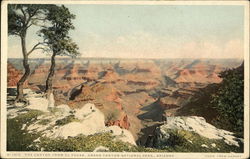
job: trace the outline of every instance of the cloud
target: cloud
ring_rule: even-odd
[[[92,33],[87,33],[85,36],[78,38],[81,39],[79,44],[80,50],[82,57],[105,57],[128,58],[243,58],[243,54],[244,48],[243,41],[239,39],[230,39],[224,42],[220,42],[214,38],[209,38],[199,39],[199,41],[188,39],[190,40],[179,38],[179,39],[170,37],[152,34],[146,32],[140,31],[125,35],[121,35],[114,37],[106,37],[98,34]],[[21,48],[19,39],[15,38],[9,38],[8,57],[11,58],[21,58],[22,56]],[[40,51],[37,51],[31,54],[30,58],[40,58],[51,57]],[[38,40],[29,41],[27,49],[30,49]]]
[[[243,42],[238,39],[233,39],[223,42],[225,43],[219,42],[216,38],[202,39],[198,40],[200,41],[191,40],[175,39],[170,37],[155,35],[145,32],[136,32],[126,35],[122,35],[112,38],[107,38],[103,36],[97,35],[92,33],[86,36],[84,41],[85,43],[82,48],[82,57],[107,57],[130,58],[243,58]],[[86,46],[86,48],[83,47]]]
[[[228,41],[223,44],[216,42],[218,43],[216,43],[212,41],[194,42],[187,43],[183,45],[179,51],[177,49],[176,51],[176,55],[177,53],[179,57],[183,57],[187,58],[189,57],[194,58],[198,57],[196,58],[243,58],[243,46],[244,46],[242,41],[238,39],[234,39]]]
[[[233,57],[242,58],[244,57],[244,45],[242,41],[237,39],[233,40],[232,40],[227,43],[224,48],[224,55],[226,56],[228,55]]]

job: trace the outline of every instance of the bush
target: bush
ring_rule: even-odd
[[[75,116],[74,115],[70,115],[62,119],[56,121],[56,125],[60,126],[65,125],[71,122],[75,122],[73,121],[78,122],[79,122],[79,119],[75,118]]]
[[[190,102],[186,105],[182,107],[178,110],[177,111],[176,115],[179,116],[201,116],[205,118],[208,123],[213,124],[213,120],[218,116],[218,112],[215,107],[214,109],[212,102],[211,104],[212,96],[212,94],[215,94],[218,90],[220,84],[210,84],[204,88],[201,88],[198,92],[194,94]]]
[[[194,132],[183,130],[178,130],[170,129],[168,130],[169,136],[169,138],[166,143],[162,143],[165,145],[161,145],[162,150],[165,150],[165,152],[243,152],[243,145],[241,142],[239,143],[240,147],[235,146],[231,146],[227,144],[221,139],[210,139],[203,137],[198,134]],[[207,146],[208,147],[202,147],[203,144]],[[217,145],[214,147],[211,145],[213,144]]]
[[[220,127],[222,127],[228,130],[232,131],[236,133],[241,137],[243,137],[244,123],[244,70],[243,63],[241,66],[235,69],[227,70],[221,73],[220,76],[223,80],[218,90],[215,94],[212,95],[212,100],[211,102],[216,110],[219,112],[216,123],[220,125]]]
[[[191,102],[186,105],[178,110],[176,114],[179,116],[192,116],[192,115],[205,117],[206,121],[214,125],[219,128],[234,132],[237,137],[243,137],[244,123],[244,70],[243,63],[240,67],[222,72],[219,76],[224,80],[220,83],[216,84],[209,84],[207,87],[203,88],[193,96]]]
[[[164,151],[151,148],[138,147],[118,140],[116,141],[112,140],[115,138],[109,133],[98,133],[100,134],[88,135],[90,136],[79,135],[75,137],[70,137],[66,139],[61,138],[49,139],[51,138],[42,137],[38,147],[34,145],[33,148],[39,151],[41,150],[46,151],[75,151],[88,152],[92,152],[96,147],[101,146],[107,147],[111,152],[120,152],[124,151],[129,152],[139,152],[137,151],[146,152],[155,152]]]
[[[7,150],[10,151],[28,151],[33,150],[28,146],[31,145],[33,143],[33,139],[34,140],[40,136],[40,134],[38,134],[28,133],[26,129],[22,129],[23,124],[26,124],[28,126],[31,122],[32,120],[36,120],[37,117],[43,113],[40,111],[34,110],[30,110],[30,111],[24,114],[22,114],[12,119],[8,119],[7,122]]]

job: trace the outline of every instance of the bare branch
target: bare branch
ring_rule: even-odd
[[[36,8],[36,10],[32,13],[34,14],[30,14],[30,17],[32,17],[37,14],[38,10],[38,8]]]
[[[46,19],[47,18],[43,18],[35,17],[37,18],[32,18],[32,20],[38,20],[45,21]]]
[[[44,44],[40,42],[35,45],[33,47],[27,54],[29,56],[34,50],[41,49],[45,49],[43,47],[39,47],[37,46]]]
[[[16,32],[11,32],[12,35],[21,36],[20,33]]]
[[[28,13],[29,16],[27,22],[27,28],[29,28],[32,24],[32,23],[30,24],[28,23],[32,20],[31,19],[36,13],[38,9],[36,9],[33,13],[33,14],[29,12]],[[28,26],[28,24],[29,24],[29,25]]]
[[[32,52],[27,53],[27,57],[28,56],[35,50],[42,49],[40,50],[44,50],[46,49],[42,47],[38,47],[34,49],[33,48]]]
[[[27,27],[27,30],[31,25],[32,27],[32,23],[30,23]]]

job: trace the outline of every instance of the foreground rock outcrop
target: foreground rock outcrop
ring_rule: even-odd
[[[152,135],[148,136],[145,144],[137,146],[134,137],[130,131],[124,128],[121,128],[121,125],[105,125],[105,118],[103,113],[93,103],[88,103],[79,108],[72,109],[68,105],[64,104],[52,107],[49,107],[51,99],[46,99],[43,93],[36,93],[28,89],[25,89],[26,96],[29,101],[28,105],[11,104],[7,105],[8,113],[8,134],[11,134],[8,139],[9,145],[14,145],[20,136],[23,137],[20,146],[23,142],[27,142],[26,145],[29,150],[36,150],[41,151],[45,150],[54,151],[62,150],[95,151],[115,151],[119,150],[132,151],[153,151],[176,152],[176,151],[185,152],[241,152],[243,140],[235,137],[233,133],[220,129],[218,129],[204,120],[204,118],[195,116],[185,117],[168,117],[166,121],[158,122],[158,125]],[[19,150],[20,148],[12,147],[8,150]],[[9,100],[15,96],[8,95]],[[123,119],[127,120],[126,114]]]
[[[89,103],[85,104],[82,108],[78,109],[72,109],[64,104],[57,106],[53,107],[49,107],[51,104],[51,99],[46,99],[43,94],[38,94],[26,88],[25,92],[27,96],[29,103],[27,106],[14,106],[17,107],[8,112],[8,117],[11,118],[17,117],[18,115],[29,112],[29,110],[38,110],[43,112],[29,124],[23,124],[22,129],[26,129],[29,133],[34,134],[41,134],[42,137],[55,138],[61,138],[66,139],[69,137],[75,137],[79,135],[86,135],[84,136],[92,135],[100,133],[110,133],[114,136],[114,140],[118,140],[132,144],[136,145],[135,141],[131,132],[118,126],[105,126],[105,118],[103,113],[93,104]]]
[[[225,130],[219,129],[208,123],[207,123],[203,117],[191,116],[189,117],[168,117],[166,123],[158,128],[155,133],[156,133],[155,144],[156,147],[167,147],[171,145],[172,143],[171,135],[174,131],[179,132],[184,131],[199,135],[207,140],[215,141],[217,140],[224,141],[224,143],[228,145],[233,146],[239,147],[241,142],[242,142],[242,139],[235,137],[233,133]],[[200,146],[204,147],[205,143]],[[193,143],[192,142],[191,139],[189,142]]]

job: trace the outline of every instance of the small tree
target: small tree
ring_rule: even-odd
[[[46,20],[45,13],[47,14],[48,10],[49,7],[56,6],[54,5],[42,5],[22,4],[9,4],[8,7],[8,35],[12,35],[20,37],[23,57],[23,61],[24,73],[20,80],[18,81],[17,86],[17,91],[16,102],[21,101],[19,102],[24,102],[26,101],[23,94],[23,85],[24,83],[27,79],[30,73],[30,69],[28,61],[28,56],[34,51],[38,49],[43,49],[43,47],[41,47],[42,43],[38,43],[33,46],[29,51],[27,51],[26,42],[26,37],[28,29],[33,25],[39,25],[39,22],[43,22]]]
[[[75,15],[71,14],[69,10],[63,5],[61,6],[57,6],[51,7],[47,15],[46,14],[47,19],[50,23],[50,25],[48,26],[44,26],[41,30],[39,35],[44,38],[44,42],[49,49],[47,51],[52,52],[51,61],[51,65],[48,76],[46,82],[46,88],[45,90],[48,98],[52,90],[52,80],[54,75],[55,69],[55,57],[58,55],[65,55],[74,57],[75,56],[79,54],[78,51],[78,46],[72,40],[69,36],[69,31],[74,28],[74,27],[71,20],[75,18]]]

